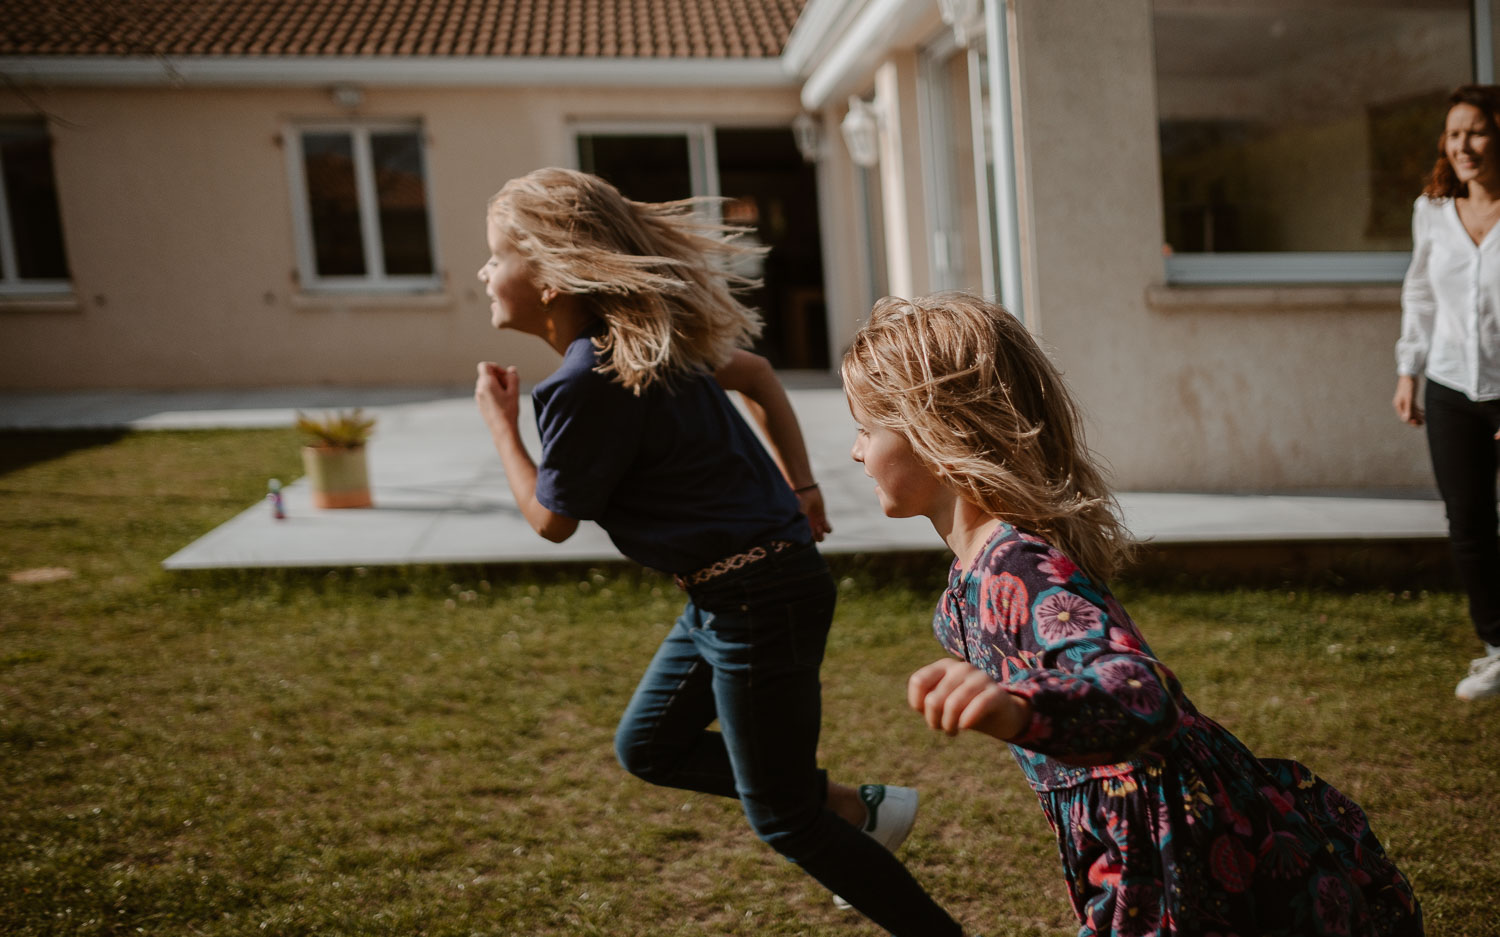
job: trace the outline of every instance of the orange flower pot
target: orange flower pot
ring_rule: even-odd
[[[305,446],[302,450],[304,467],[312,489],[313,507],[328,509],[339,508],[362,508],[372,506],[365,449],[363,446],[350,448]]]

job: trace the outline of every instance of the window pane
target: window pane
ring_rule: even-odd
[[[385,271],[389,275],[430,275],[433,269],[420,135],[414,132],[372,133],[370,137]]]
[[[56,185],[51,156],[51,142],[43,127],[0,127],[0,159],[18,270],[8,273],[21,279],[68,279],[69,271],[63,240]]]
[[[1154,0],[1162,176],[1167,244],[1171,252],[1408,251],[1411,207],[1437,155],[1436,142],[1444,120],[1446,95],[1473,78],[1469,0],[1307,0],[1294,4],[1263,4],[1232,0]]]
[[[683,135],[596,135],[579,135],[578,142],[581,169],[610,181],[627,197],[637,201],[651,202],[683,199],[693,196],[687,136]]]
[[[310,133],[303,134],[302,142],[316,272],[320,276],[361,276],[366,273],[360,224],[352,139],[348,132]]]

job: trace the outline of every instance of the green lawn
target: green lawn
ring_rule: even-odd
[[[290,430],[109,435],[0,433],[0,933],[198,935],[872,935],[876,932],[755,841],[732,803],[645,786],[616,767],[610,745],[615,719],[681,598],[666,579],[630,569],[561,567],[166,574],[159,561],[261,496],[268,476],[297,477],[295,436]],[[1500,703],[1457,704],[1451,689],[1476,646],[1454,594],[1156,590],[1125,583],[1120,595],[1199,705],[1264,755],[1300,758],[1361,802],[1424,902],[1432,935],[1495,935],[1500,775]],[[951,740],[928,732],[902,705],[905,675],[939,655],[927,626],[944,559],[835,560],[843,595],[826,668],[825,760],[840,780],[912,783],[924,791],[923,815],[903,855],[941,902],[986,936],[1074,934],[1053,844],[1034,798],[1004,748],[980,736]],[[9,582],[16,572],[57,567],[74,576],[51,582]]]

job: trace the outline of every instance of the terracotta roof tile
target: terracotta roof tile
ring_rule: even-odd
[[[637,58],[765,58],[779,55],[806,0],[0,0],[0,56],[84,55],[363,56],[382,55],[618,57]]]

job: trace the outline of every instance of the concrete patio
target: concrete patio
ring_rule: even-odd
[[[298,480],[284,489],[285,520],[274,519],[267,503],[249,504],[242,513],[162,561],[170,569],[485,563],[612,560],[620,557],[601,530],[587,523],[565,544],[549,544],[535,535],[520,517],[467,388],[381,389],[290,388],[258,391],[128,393],[0,394],[0,429],[188,429],[289,426],[296,412],[362,406],[379,420],[369,451],[374,508],[362,510],[313,509],[306,482]],[[1430,498],[1353,496],[1123,492],[1120,499],[1128,527],[1137,535],[1163,545],[1434,541],[1447,535],[1441,503]],[[792,376],[790,391],[835,530],[823,546],[828,553],[943,548],[925,519],[891,520],[880,514],[870,481],[848,455],[854,429],[840,390],[821,377],[799,380]],[[534,453],[537,443],[527,400],[523,420]]]

